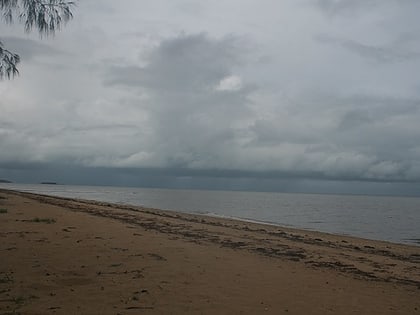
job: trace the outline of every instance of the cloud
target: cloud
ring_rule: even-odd
[[[322,35],[316,37],[316,40],[321,43],[326,44],[339,46],[362,57],[381,63],[400,62],[415,60],[420,58],[420,51],[404,51],[399,47],[395,47],[394,45],[384,46],[378,46],[365,44],[352,40]]]
[[[337,14],[361,9],[365,9],[376,5],[382,2],[386,2],[386,0],[379,1],[377,0],[354,0],[350,1],[344,0],[316,0],[315,3],[318,7],[324,11],[329,14]]]
[[[166,172],[172,176],[211,177],[297,178],[376,181],[420,180],[420,151],[419,140],[420,99],[418,74],[420,45],[416,30],[420,28],[416,13],[417,1],[330,1],[272,1],[266,5],[250,1],[209,2],[191,6],[190,1],[177,0],[164,8],[157,2],[142,4],[131,0],[124,6],[105,0],[104,10],[95,10],[97,4],[93,1],[81,2],[74,20],[53,39],[38,42],[35,36],[21,38],[12,26],[6,38],[23,56],[21,75],[13,81],[2,82],[0,89],[0,164],[15,168],[42,165],[60,165],[64,167],[114,169],[123,172],[136,169]],[[242,10],[239,16],[231,9],[239,6]]]
[[[53,47],[41,42],[30,39],[26,39],[18,37],[12,36],[6,36],[1,38],[4,43],[7,47],[7,48],[15,53],[19,54],[23,61],[29,61],[37,57],[43,56],[48,57],[59,55],[64,53]]]
[[[364,13],[369,10],[391,5],[396,6],[409,6],[416,5],[419,3],[415,0],[406,0],[402,1],[398,0],[350,0],[352,1],[344,0],[318,0],[310,2],[313,3],[320,9],[329,15],[341,15],[351,13]]]
[[[221,167],[224,154],[232,154],[228,147],[239,141],[238,137],[241,131],[241,126],[250,114],[248,97],[253,90],[250,86],[243,85],[238,76],[234,75],[235,68],[241,63],[241,55],[237,40],[233,37],[214,39],[205,34],[196,34],[192,35],[182,35],[163,41],[158,47],[151,51],[144,67],[134,65],[128,66],[112,66],[108,72],[105,85],[130,87],[145,97],[138,104],[148,112],[148,123],[153,130],[149,139],[148,153],[138,151],[121,163],[125,165],[139,166],[147,160],[155,162],[160,161],[158,165],[165,167],[180,167],[205,168]]]
[[[236,91],[241,89],[242,87],[242,81],[240,77],[238,76],[232,75],[224,78],[219,82],[215,89],[219,91]]]
[[[135,65],[127,66],[116,66],[110,69],[108,73],[108,78],[106,82],[111,85],[116,84],[133,86],[139,86],[155,90],[176,91],[180,90],[184,92],[189,90],[204,89],[208,88],[208,84],[216,82],[225,76],[230,75],[229,70],[232,66],[237,65],[239,61],[235,53],[237,43],[235,37],[229,37],[218,40],[209,38],[205,33],[193,35],[182,35],[162,41],[158,47],[150,52],[147,61],[148,64],[144,67],[140,67]]]

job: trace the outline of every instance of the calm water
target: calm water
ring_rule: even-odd
[[[10,189],[66,197],[88,199],[116,203],[137,205],[184,212],[238,218],[287,226],[362,237],[372,239],[385,240],[402,243],[420,244],[420,198],[408,197],[304,194],[222,191],[180,190],[86,186],[44,185],[0,184],[0,188]]]

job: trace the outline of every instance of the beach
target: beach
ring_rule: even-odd
[[[47,196],[4,190],[0,190],[0,314],[420,314],[420,247],[247,222],[124,205]]]

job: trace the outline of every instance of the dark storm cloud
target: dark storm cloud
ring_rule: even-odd
[[[163,92],[186,92],[189,90],[208,88],[210,84],[216,84],[224,77],[229,74],[229,69],[234,65],[238,63],[238,55],[234,53],[237,50],[235,38],[231,37],[219,40],[210,38],[205,33],[193,35],[181,35],[177,37],[163,41],[158,48],[149,53],[147,60],[147,65],[143,67],[133,65],[129,66],[114,66],[108,73],[106,81],[109,84],[116,84],[143,87],[155,90],[163,90]]]
[[[315,178],[300,178],[284,176],[274,176],[270,173],[265,177],[259,172],[255,173],[249,172],[220,172],[166,169],[110,168],[91,168],[49,164],[50,165],[38,165],[32,168],[13,165],[0,165],[0,179],[12,179],[16,182],[31,183],[38,183],[48,181],[70,184],[102,185],[125,186],[171,188],[182,189],[211,189],[265,191],[282,192],[327,193],[378,194],[419,196],[420,184],[407,181],[399,182],[358,181],[346,180],[337,181]],[[9,187],[5,184],[4,188]]]
[[[226,146],[231,146],[236,140],[239,130],[234,126],[250,114],[247,96],[255,89],[250,85],[243,84],[239,77],[235,77],[235,67],[241,63],[241,56],[237,38],[232,37],[214,39],[205,34],[181,35],[164,41],[148,55],[145,66],[113,66],[107,74],[106,84],[130,87],[145,96],[145,101],[139,101],[139,106],[147,109],[150,122],[154,130],[149,141],[149,150],[157,160],[162,159],[162,166],[171,167],[215,167],[223,162],[223,154],[229,153]]]
[[[140,2],[129,0],[124,7],[111,0],[104,0],[100,6],[93,0],[80,2],[73,21],[53,38],[40,41],[37,35],[23,35],[20,27],[10,27],[1,39],[22,56],[21,75],[13,81],[2,82],[0,86],[0,163],[7,169],[24,168],[25,162],[32,169],[42,165],[56,165],[53,170],[33,172],[33,178],[41,178],[41,172],[52,175],[63,169],[63,176],[77,183],[77,178],[87,183],[94,176],[96,185],[107,179],[111,183],[166,183],[170,185],[218,185],[229,178],[235,179],[231,187],[250,187],[253,177],[274,186],[286,187],[286,179],[382,181],[420,181],[420,131],[419,54],[420,50],[418,12],[420,1],[370,0],[268,1],[265,6],[253,1],[202,2],[193,5],[189,0]],[[148,178],[139,182],[130,173]],[[241,14],[235,14],[240,6]]]

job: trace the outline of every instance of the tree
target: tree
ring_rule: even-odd
[[[61,29],[61,27],[73,17],[71,7],[75,5],[75,1],[51,0],[0,0],[0,14],[5,23],[12,24],[17,20],[24,25],[25,32],[31,32],[34,28],[43,36],[54,35],[55,31]],[[20,61],[19,55],[6,49],[0,40],[0,79],[7,78],[9,79],[19,73],[17,65]]]

